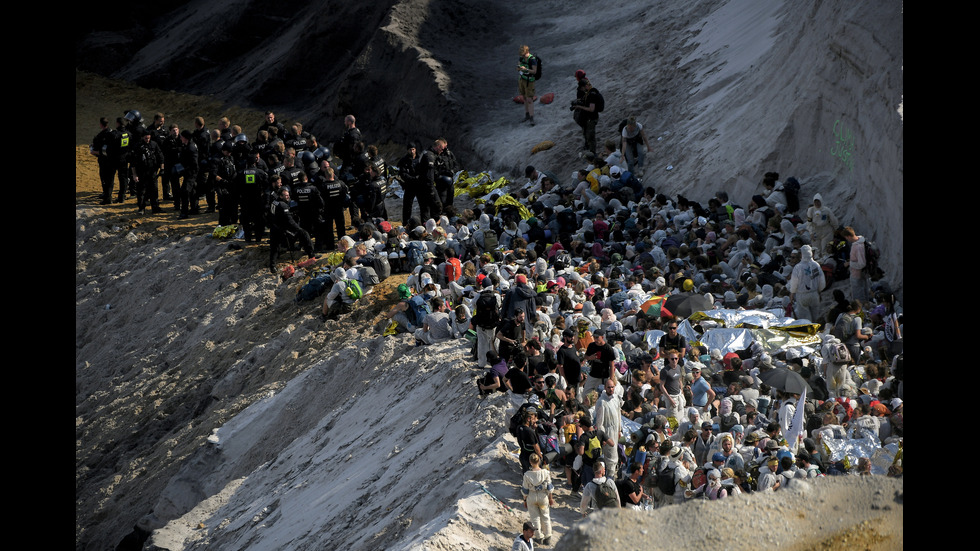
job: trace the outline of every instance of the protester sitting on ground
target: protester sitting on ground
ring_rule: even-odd
[[[437,296],[430,299],[430,303],[431,313],[424,318],[422,322],[422,327],[416,330],[415,335],[417,340],[415,344],[425,344],[429,345],[449,340],[452,336],[450,316],[446,311],[446,304],[443,298]]]
[[[335,319],[340,315],[352,311],[354,303],[356,299],[348,290],[348,279],[345,270],[341,267],[337,267],[332,274],[333,285],[324,300],[322,310],[322,315],[324,319]]]

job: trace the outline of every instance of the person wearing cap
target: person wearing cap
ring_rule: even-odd
[[[544,456],[540,447],[537,434],[538,409],[534,406],[530,406],[525,411],[523,422],[518,428],[516,437],[520,450],[519,458],[522,469],[522,473],[527,471],[530,467],[530,457],[532,453],[536,453],[539,457],[543,458]]]
[[[709,413],[715,398],[715,393],[708,382],[703,377],[701,371],[700,364],[694,363],[691,368],[691,374],[693,379],[690,385],[692,394],[692,405],[700,411],[698,412]]]
[[[501,314],[505,319],[515,317],[518,311],[524,311],[524,329],[525,335],[533,335],[534,325],[538,320],[535,300],[537,293],[528,283],[527,275],[523,273],[517,273],[514,279],[515,283],[504,296],[501,305]]]
[[[617,356],[613,347],[606,342],[606,335],[604,330],[597,329],[591,333],[594,341],[587,346],[584,359],[590,363],[590,369],[588,377],[584,384],[583,391],[586,393],[593,389],[601,387],[606,379],[612,375],[612,363]]]
[[[805,478],[812,479],[822,475],[818,466],[812,463],[811,455],[804,448],[797,453],[796,460],[796,464],[798,468],[795,474],[796,478]]]
[[[668,457],[667,468],[674,468],[673,478],[675,486],[673,497],[673,503],[678,504],[683,503],[687,498],[685,494],[688,489],[690,489],[693,466],[683,453],[683,451],[680,446],[672,446],[668,453]]]
[[[522,533],[515,538],[512,547],[512,551],[534,551],[534,542],[535,528],[533,522],[527,521],[523,523]]]
[[[540,189],[542,180],[546,175],[542,172],[538,171],[534,166],[528,165],[525,169],[524,174],[527,179],[527,183],[524,185],[524,189],[528,190],[529,193],[533,193]]]
[[[418,328],[412,324],[408,317],[409,307],[409,301],[412,297],[412,290],[407,284],[403,283],[398,285],[395,291],[399,301],[387,311],[386,318],[400,326],[406,331],[413,334]]]

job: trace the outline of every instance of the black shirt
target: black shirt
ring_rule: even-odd
[[[513,367],[506,373],[505,378],[510,381],[513,393],[520,395],[527,393],[533,386],[532,382],[526,373],[521,368]]]
[[[590,365],[590,376],[596,378],[605,379],[609,377],[611,373],[611,364],[616,355],[611,345],[607,343],[602,345],[592,342],[586,350],[586,357],[596,355],[595,359],[591,360]]]
[[[579,360],[574,346],[563,346],[556,352],[557,361],[558,365],[563,367],[565,380],[569,386],[577,386],[581,380],[581,364]]]
[[[641,490],[641,486],[638,482],[634,482],[631,478],[628,477],[618,481],[616,483],[620,496],[620,500],[623,505],[638,505],[630,499],[629,495],[634,493],[639,494]]]

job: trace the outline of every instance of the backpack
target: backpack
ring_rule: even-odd
[[[355,300],[360,299],[363,295],[363,290],[360,284],[357,280],[353,279],[348,279],[345,284],[345,288],[347,296]]]
[[[534,76],[535,80],[539,80],[542,75],[542,62],[540,57],[536,55],[533,56],[536,62],[536,67]]]
[[[596,113],[600,113],[604,111],[604,99],[601,93],[593,88],[595,92],[596,105],[595,109]]]
[[[592,431],[589,435],[586,441],[586,449],[585,456],[593,461],[596,461],[600,459],[602,455],[601,443],[596,432]]]
[[[720,432],[731,432],[731,430],[735,425],[739,423],[739,417],[735,412],[728,414],[720,417]]]
[[[381,254],[369,256],[361,260],[367,262],[374,270],[379,281],[383,281],[389,277],[391,273],[391,266],[388,257],[383,253],[379,253]]]
[[[850,337],[852,333],[851,331],[853,323],[853,315],[848,313],[842,313],[837,318],[831,331],[831,334],[842,341],[846,341]]]
[[[883,269],[880,266],[880,249],[872,242],[865,240],[865,249],[866,265],[862,271],[867,274],[872,281],[877,281],[883,278],[885,273]]]
[[[791,177],[787,179],[787,181],[783,183],[783,188],[787,201],[787,212],[793,213],[799,211],[799,202],[800,184],[796,178]]]
[[[428,314],[431,314],[431,307],[424,295],[416,295],[408,300],[410,322],[417,327],[421,326],[424,319]]]
[[[656,483],[658,488],[664,495],[674,495],[676,486],[674,480],[674,473],[675,469],[666,465],[662,470],[657,473],[656,478]]]
[[[418,241],[411,241],[405,248],[406,259],[408,263],[407,268],[409,272],[416,267],[424,264],[425,258],[425,254],[427,250],[424,244]]]
[[[447,282],[456,282],[462,274],[461,267],[461,263],[458,258],[450,258],[446,260],[445,267],[445,274]]]
[[[380,283],[380,279],[373,267],[369,266],[358,266],[356,269],[361,282],[367,286],[372,287]]]
[[[692,475],[690,487],[696,489],[707,483],[707,473],[703,467],[698,467]],[[708,493],[705,490],[704,494]]]
[[[498,238],[496,233],[493,229],[489,229],[484,232],[484,250],[487,251],[492,250],[497,248],[498,244]]]
[[[526,413],[528,409],[535,406],[532,402],[526,402],[520,406],[515,414],[511,417],[508,429],[512,436],[517,437],[518,430],[524,423],[526,417]],[[485,385],[490,383],[484,381]],[[488,373],[488,379],[490,378]]]
[[[592,482],[589,483],[595,485],[595,490],[593,494],[593,498],[596,504],[597,509],[602,509],[615,507],[619,507],[618,496],[618,490],[612,485],[608,483],[610,479],[607,479],[605,483],[599,484]]]
[[[476,302],[476,311],[473,318],[474,325],[484,328],[492,328],[497,326],[500,321],[500,313],[497,305],[496,296],[491,293],[481,293]]]
[[[852,360],[849,349],[842,343],[836,343],[832,345],[830,362],[840,364],[851,363]]]

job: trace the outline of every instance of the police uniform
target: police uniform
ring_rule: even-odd
[[[132,134],[120,124],[113,133],[113,138],[108,152],[113,171],[117,174],[119,181],[119,192],[117,202],[124,202],[129,185],[128,167],[129,165],[129,154],[133,147],[134,143]],[[109,196],[111,197],[112,189],[110,184]]]
[[[132,174],[136,183],[137,208],[141,213],[145,208],[148,199],[154,213],[161,212],[158,200],[157,183],[156,183],[158,171],[162,168],[164,161],[163,153],[158,144],[151,139],[149,142],[140,141],[139,145],[133,153],[131,166]]]
[[[324,202],[319,190],[308,181],[299,185],[292,191],[292,196],[297,202],[296,212],[298,216],[300,226],[315,237],[317,246],[322,248],[328,240],[323,234],[326,226],[323,222],[323,212]]]
[[[98,156],[99,174],[102,187],[102,200],[101,204],[111,204],[112,191],[115,175],[115,164],[110,157],[110,151],[113,146],[114,134],[112,130],[108,128],[103,128],[93,139],[91,147],[91,151]]]
[[[192,141],[188,141],[188,143],[181,148],[178,160],[180,184],[179,189],[179,206],[181,218],[186,218],[190,210],[190,206],[192,202],[196,204],[196,185],[198,174],[199,163],[198,158],[198,146]]]
[[[192,196],[188,198],[189,204],[189,212],[195,214],[199,213],[199,197],[206,189],[209,172],[210,160],[209,156],[210,148],[210,133],[205,126],[198,130],[194,130],[192,140],[195,144],[198,154],[198,162],[193,189],[194,192]]]
[[[172,199],[175,210],[179,210],[180,205],[179,192],[179,174],[176,173],[175,168],[179,161],[180,152],[182,148],[182,143],[179,136],[168,135],[161,145],[164,155],[164,168],[161,185],[163,192],[163,197],[165,200]]]
[[[406,225],[412,214],[412,203],[419,195],[419,188],[416,171],[419,160],[419,156],[412,157],[411,153],[408,153],[399,161],[397,167],[404,192],[403,201],[403,210],[402,223]]]
[[[291,238],[298,238],[308,257],[315,257],[312,242],[308,233],[299,225],[290,209],[289,204],[280,200],[275,200],[270,207],[270,268],[274,273],[279,253],[279,246],[288,245]]]
[[[442,206],[440,213],[447,207],[453,206],[454,194],[453,176],[457,170],[458,163],[453,153],[446,147],[436,158],[436,172],[435,187]]]
[[[236,180],[237,170],[231,155],[225,154],[224,150],[231,150],[227,145],[212,161],[211,173],[214,184],[214,192],[218,195],[219,225],[226,225],[235,224],[238,219],[239,195],[236,189]]]
[[[325,230],[324,234],[326,249],[330,250],[334,248],[333,231],[335,225],[337,239],[342,238],[346,232],[346,224],[344,214],[350,200],[347,185],[341,180],[336,178],[330,182],[321,178],[316,182],[324,202]]]
[[[436,191],[437,165],[437,154],[429,148],[422,155],[417,166],[418,182],[418,198],[420,209],[420,218],[423,223],[430,218],[435,218],[442,212],[442,204]]]
[[[236,173],[234,189],[237,195],[237,200],[241,208],[240,220],[243,230],[245,241],[250,242],[254,239],[259,242],[264,235],[264,222],[263,218],[264,200],[264,195],[269,189],[269,178],[266,172],[258,168],[253,164]]]

